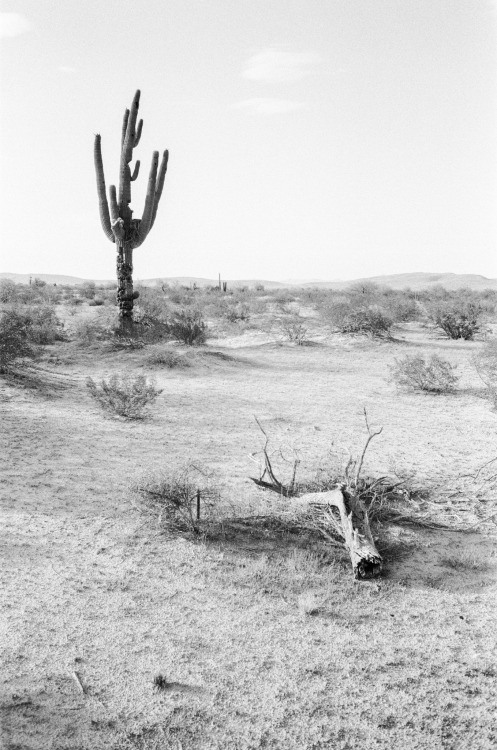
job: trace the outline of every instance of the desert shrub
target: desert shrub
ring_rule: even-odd
[[[75,341],[80,345],[84,346],[98,342],[109,341],[115,338],[118,322],[117,313],[116,309],[102,308],[97,311],[97,315],[89,319],[78,320],[72,327],[72,331]]]
[[[165,350],[153,352],[146,358],[147,365],[154,367],[164,367],[169,369],[190,367],[192,363],[190,359],[176,351],[165,349]]]
[[[413,321],[417,319],[420,315],[420,309],[416,302],[416,300],[406,294],[395,293],[386,297],[383,302],[384,307],[389,316],[395,321],[399,323]]]
[[[13,281],[9,279],[0,279],[0,303],[11,303],[15,302],[18,296],[19,286]]]
[[[29,330],[29,340],[33,343],[43,345],[52,344],[56,341],[64,340],[63,329],[63,323],[58,319],[54,305],[44,305],[42,306],[24,308],[21,313],[30,321]]]
[[[479,376],[486,387],[486,395],[496,408],[497,406],[497,339],[493,338],[488,340],[480,352],[473,357],[473,363]]]
[[[203,319],[200,311],[184,309],[176,314],[167,324],[167,332],[178,341],[187,345],[200,345],[206,342],[207,336],[207,326]]]
[[[352,302],[339,302],[329,307],[327,311],[327,315],[328,319],[335,328],[343,333],[356,333],[365,334],[375,337],[379,337],[389,335],[393,322],[391,318],[379,307],[356,304]]]
[[[25,315],[14,309],[4,311],[0,315],[0,372],[5,372],[12,366],[24,358],[32,357],[36,354],[30,343],[30,329],[32,325],[32,321]]]
[[[152,314],[144,313],[142,307],[135,309],[134,328],[135,338],[141,339],[143,343],[156,343],[170,338],[169,327],[167,321]]]
[[[242,321],[248,321],[250,318],[250,310],[248,305],[244,303],[237,304],[231,304],[225,305],[224,316],[228,321],[233,323]]]
[[[165,321],[170,315],[174,308],[165,292],[160,288],[148,287],[140,286],[138,303],[135,309],[135,319],[139,319],[139,316],[147,316],[153,319]]]
[[[88,302],[89,307],[102,306],[106,303],[104,299],[95,297]]]
[[[396,359],[394,364],[390,368],[391,378],[398,386],[413,390],[420,390],[432,393],[448,393],[454,391],[459,378],[455,374],[455,366],[435,354],[428,360],[422,356],[408,355],[401,359]]]
[[[97,384],[91,377],[87,378],[86,385],[92,397],[106,410],[129,419],[140,419],[144,418],[146,408],[155,401],[162,391],[156,388],[154,380],[143,375],[137,375],[133,377],[127,373],[111,375],[107,380],[103,379]]]
[[[177,305],[185,307],[192,305],[195,298],[195,291],[189,287],[179,286],[175,286],[168,292],[167,296],[170,301]]]
[[[17,284],[8,279],[0,280],[0,302],[4,303],[32,305],[45,304],[53,304],[59,301],[62,296],[62,288],[54,285],[48,285],[45,283],[41,286],[35,285]]]
[[[91,281],[86,281],[82,284],[81,291],[83,297],[89,300],[93,300],[95,296],[96,292],[96,286],[95,282]]]
[[[282,321],[280,325],[282,333],[289,342],[302,346],[306,344],[308,340],[307,336],[308,332],[307,327],[299,320],[292,320]]]
[[[429,317],[451,339],[457,339],[472,340],[476,332],[479,330],[481,317],[483,311],[481,305],[477,302],[462,300],[428,306]]]
[[[216,504],[219,499],[219,491],[214,481],[212,473],[197,462],[188,461],[174,472],[158,471],[151,473],[147,472],[132,483],[131,490],[140,496],[149,510],[158,516],[159,523],[175,531],[186,531],[198,534],[213,517]],[[200,502],[200,510],[198,506],[198,498]]]
[[[487,387],[493,387],[497,389],[497,338],[492,338],[487,341],[480,352],[473,357],[473,362],[480,377]]]

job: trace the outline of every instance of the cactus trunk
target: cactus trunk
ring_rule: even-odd
[[[119,243],[117,249],[117,259],[116,263],[117,277],[117,301],[119,309],[119,314],[120,330],[121,334],[127,337],[132,336],[133,332],[133,304],[134,300],[132,270],[132,248],[126,247],[125,243]]]
[[[133,149],[137,146],[141,136],[143,121],[137,123],[140,95],[139,89],[135,94],[130,110],[126,109],[122,125],[119,192],[113,184],[109,188],[109,201],[107,201],[101,146],[101,135],[95,135],[94,155],[101,224],[106,237],[117,245],[117,303],[119,307],[120,333],[126,336],[133,336],[133,306],[139,292],[133,292],[133,249],[142,244],[153,226],[162,192],[168,163],[168,151],[164,151],[159,168],[159,152],[154,152],[149,175],[146,199],[142,219],[133,219],[133,212],[130,207],[131,199],[131,183],[138,177],[140,162],[136,162],[132,173],[129,165],[133,157]]]

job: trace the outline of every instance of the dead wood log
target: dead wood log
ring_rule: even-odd
[[[382,573],[382,559],[376,547],[371,532],[367,510],[365,504],[360,498],[341,488],[330,491],[304,494],[299,498],[299,502],[311,505],[316,504],[328,506],[330,513],[332,506],[338,510],[340,517],[340,531],[343,536],[345,544],[350,556],[354,577],[359,580],[369,579],[377,577]]]
[[[259,479],[251,478],[257,486],[276,492],[281,496],[294,499],[292,504],[294,508],[305,508],[308,512],[318,508],[327,511],[327,520],[315,523],[315,528],[328,538],[332,537],[327,533],[332,529],[343,538],[351,560],[354,577],[359,580],[371,579],[380,575],[382,570],[382,559],[376,547],[372,536],[367,509],[360,492],[360,476],[366,453],[371,441],[382,433],[382,427],[373,431],[369,424],[367,412],[364,407],[364,416],[368,435],[360,457],[355,461],[351,454],[344,471],[346,482],[335,490],[303,494],[297,498],[296,473],[299,461],[295,459],[291,483],[284,484],[275,476],[268,452],[269,437],[255,416],[255,420],[265,438],[263,450],[265,468]],[[337,508],[340,518],[339,524],[333,513],[332,508]]]

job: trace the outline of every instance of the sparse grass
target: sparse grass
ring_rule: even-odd
[[[184,355],[176,351],[168,349],[164,349],[155,351],[147,355],[146,362],[147,365],[152,367],[173,369],[180,368],[189,368],[192,364],[192,360]]]
[[[474,554],[463,553],[459,555],[448,555],[440,558],[440,564],[457,572],[464,572],[468,571],[473,572],[485,572],[491,569],[492,567],[488,560],[475,557]]]

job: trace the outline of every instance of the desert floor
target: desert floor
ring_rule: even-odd
[[[7,750],[282,748],[286,750],[400,748],[483,749],[497,746],[496,585],[497,562],[495,524],[483,520],[495,510],[495,483],[489,470],[477,470],[497,455],[497,416],[484,398],[469,358],[481,343],[448,341],[432,330],[411,323],[397,330],[393,342],[317,334],[314,346],[295,346],[252,332],[207,342],[188,369],[153,369],[144,365],[148,349],[118,353],[64,342],[47,348],[33,389],[1,381],[3,480],[2,484],[3,660],[0,706],[3,746]],[[278,500],[253,485],[263,440],[253,416],[261,420],[275,447],[299,451],[302,473],[310,476],[329,461],[341,464],[348,448],[357,455],[365,441],[364,406],[372,425],[384,427],[367,452],[365,471],[373,476],[409,476],[411,483],[425,492],[426,509],[444,522],[445,529],[402,525],[381,529],[379,545],[385,548],[385,576],[373,582],[353,582],[346,553],[325,543],[305,546],[299,538],[250,535],[211,541],[170,534],[129,488],[135,478],[156,471],[173,471],[187,459],[200,462],[215,474],[224,504],[238,514],[267,513]],[[84,379],[124,371],[154,374],[163,392],[144,421],[130,421],[107,414],[89,396]],[[435,396],[398,391],[388,380],[388,366],[396,357],[415,352],[440,354],[459,366],[461,385],[454,395]],[[156,691],[153,680],[159,673],[167,678],[166,690]]]

